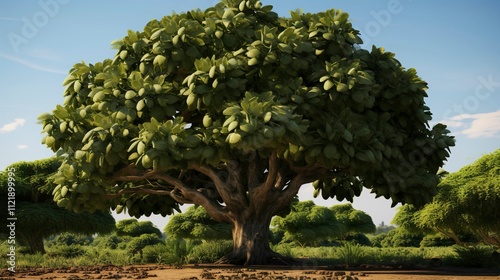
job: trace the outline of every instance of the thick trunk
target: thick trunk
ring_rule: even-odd
[[[22,238],[24,237],[19,238],[21,239],[21,245],[27,246],[29,249],[29,253],[32,254],[36,254],[38,253],[45,254],[45,250],[44,246],[43,237],[42,237],[37,234],[34,234],[29,236]]]
[[[233,251],[218,261],[218,263],[223,263],[248,266],[249,265],[283,264],[289,265],[293,263],[292,259],[284,257],[271,250],[269,243],[269,228],[272,215],[270,214],[265,214],[260,217],[251,215],[245,218],[241,217],[235,220],[232,225],[233,247]]]

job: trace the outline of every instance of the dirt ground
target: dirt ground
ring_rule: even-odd
[[[179,267],[148,265],[144,266],[130,266],[126,267],[108,266],[103,266],[55,269],[51,268],[40,268],[20,269],[14,275],[5,270],[0,273],[0,280],[21,279],[73,280],[88,279],[130,279],[199,280],[206,279],[229,280],[273,279],[290,280],[336,280],[421,280],[463,280],[468,279],[487,280],[500,279],[500,270],[488,270],[440,267],[435,269],[409,270],[385,270],[379,269],[375,270],[351,269],[332,269],[325,267],[257,267],[243,268],[231,266],[189,266]]]

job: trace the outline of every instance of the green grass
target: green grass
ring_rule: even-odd
[[[132,256],[128,255],[126,249],[111,249],[94,246],[84,246],[78,245],[66,246],[49,246],[45,255],[38,254],[32,255],[23,253],[21,247],[16,255],[16,264],[17,268],[36,267],[71,267],[78,266],[111,265],[119,266],[150,263],[176,265],[201,262],[212,262],[223,255],[225,251],[229,250],[230,244],[208,242],[200,244],[191,244],[166,242],[168,244],[158,244],[144,249],[142,256],[138,254]],[[344,243],[340,246],[332,247],[295,247],[288,244],[273,245],[273,250],[289,257],[313,259],[319,265],[343,265],[356,266],[364,264],[399,266],[408,268],[428,265],[432,258],[440,258],[443,265],[458,266],[473,266],[478,265],[473,261],[480,260],[482,264],[486,264],[485,260],[493,249],[489,248],[483,249],[466,250],[452,246],[448,247],[434,247],[414,248],[410,247],[388,248],[380,248],[357,245],[350,243]],[[2,254],[0,258],[2,268],[7,268],[6,255]]]

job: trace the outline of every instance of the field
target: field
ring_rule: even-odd
[[[285,255],[296,258],[301,261],[294,266],[282,267],[255,267],[215,266],[195,261],[195,257],[182,250],[167,250],[165,245],[142,252],[142,259],[137,256],[131,256],[126,250],[97,248],[92,246],[57,246],[49,247],[45,255],[18,254],[16,261],[16,273],[12,274],[7,270],[3,261],[0,280],[15,279],[172,279],[298,279],[306,280],[311,279],[365,279],[370,280],[389,279],[433,279],[500,279],[500,270],[485,262],[489,259],[476,252],[471,252],[468,259],[458,255],[453,247],[439,247],[417,248],[404,247],[396,248],[379,248],[354,245],[335,247],[290,247],[282,246],[273,248]],[[196,252],[198,260],[209,260],[209,252],[190,250]],[[217,247],[206,246],[207,250],[213,250]],[[216,258],[218,254],[213,254],[211,258]]]
[[[223,280],[242,279],[298,279],[305,280],[314,279],[381,280],[394,280],[398,279],[415,280],[457,280],[466,279],[487,280],[500,279],[500,271],[480,269],[440,268],[415,270],[383,269],[368,268],[334,269],[322,266],[316,267],[312,266],[306,267],[259,267],[243,268],[231,266],[188,266],[178,267],[159,265],[142,265],[138,266],[99,266],[72,268],[40,268],[22,269],[15,274],[16,279],[70,279],[74,280],[85,279],[175,279],[219,279]],[[0,275],[0,279],[14,279],[10,273],[4,271]]]

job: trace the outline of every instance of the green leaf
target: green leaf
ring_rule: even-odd
[[[326,145],[324,149],[324,151],[325,157],[330,159],[335,158],[339,158],[337,149],[335,145],[331,143],[327,145]]]
[[[240,134],[236,133],[230,133],[228,136],[227,140],[229,143],[230,144],[238,144],[236,143],[240,142],[241,138],[242,138]]]
[[[96,93],[93,98],[93,102],[98,102],[104,100],[105,96],[105,95],[104,91],[100,91]]]
[[[344,92],[348,91],[348,86],[346,84],[342,83],[338,83],[336,89],[339,92]]]
[[[135,97],[136,95],[137,97],[137,92],[136,92],[132,90],[128,90],[125,95],[126,100],[127,99],[131,99]]]
[[[155,65],[161,66],[165,63],[166,59],[166,57],[162,55],[157,55],[154,60],[153,63]]]
[[[327,79],[324,83],[324,90],[328,91],[329,90],[334,86],[334,83],[329,79]]]

